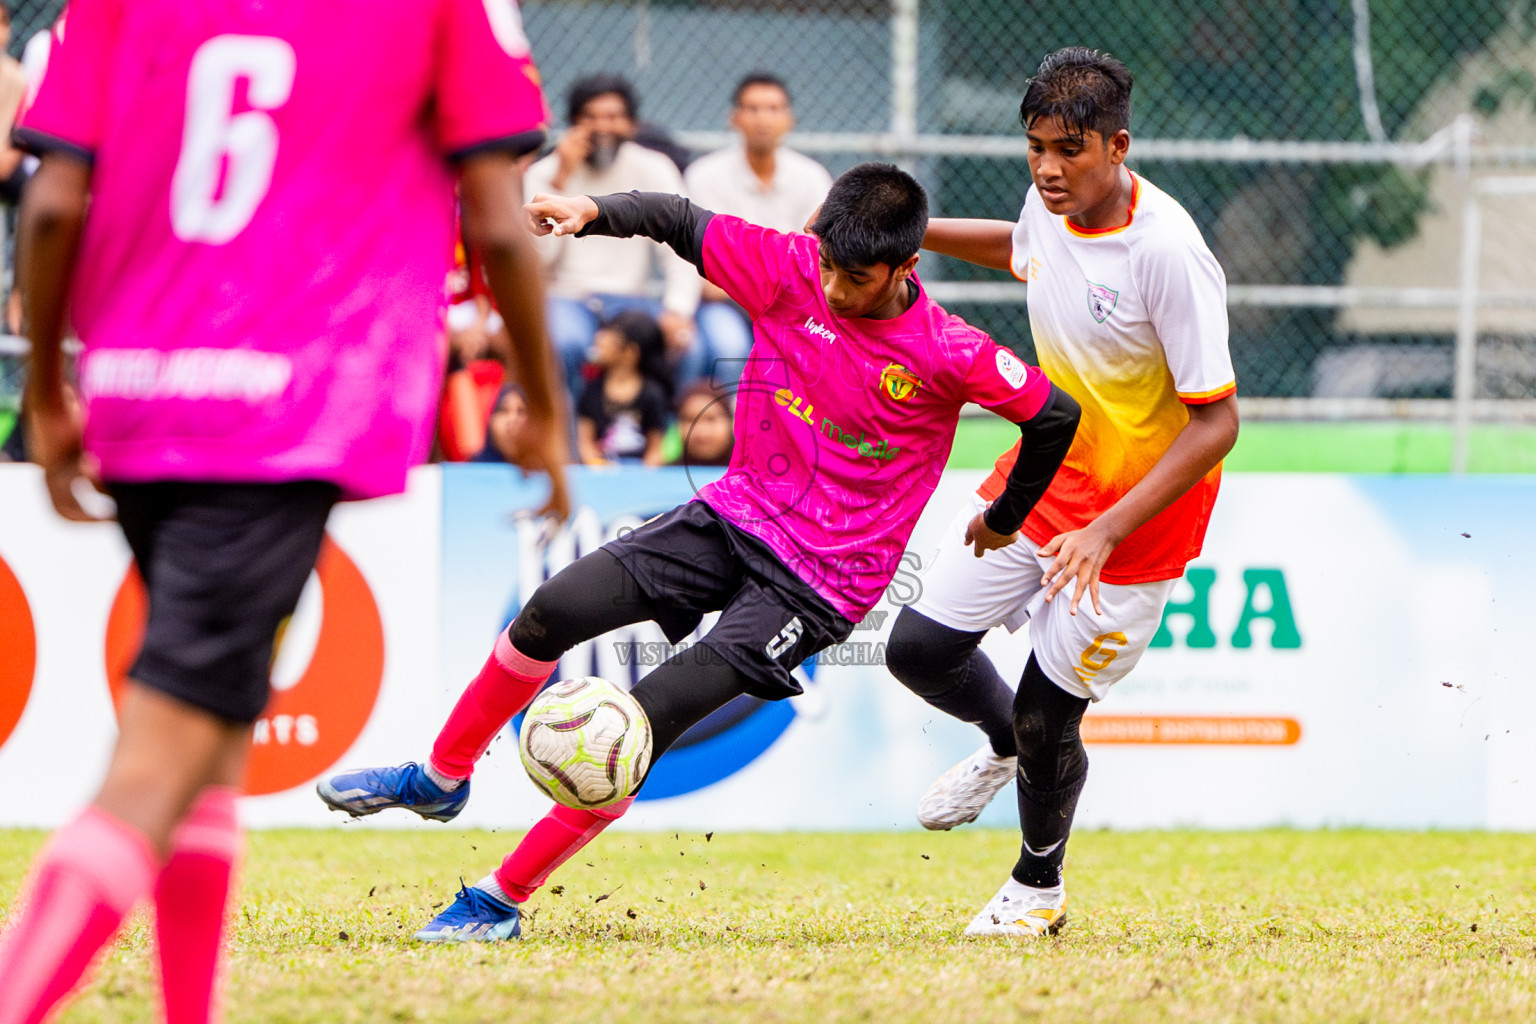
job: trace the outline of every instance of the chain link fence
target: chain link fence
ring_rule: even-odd
[[[569,82],[599,69],[627,74],[641,91],[641,118],[670,128],[697,151],[731,142],[724,129],[732,86],[747,70],[769,69],[789,82],[800,124],[792,143],[838,171],[864,158],[896,159],[920,175],[941,215],[1013,217],[1029,181],[1017,109],[1026,79],[1042,55],[1065,44],[1088,44],[1120,55],[1137,76],[1131,164],[1189,208],[1227,271],[1232,288],[1233,354],[1250,415],[1452,416],[1455,395],[1475,417],[1536,417],[1536,290],[1536,196],[1510,190],[1494,197],[1476,184],[1484,177],[1536,176],[1536,5],[1527,0],[1006,0],[736,0],[614,3],[526,0],[524,14],[558,119]],[[926,280],[947,305],[1026,354],[1031,352],[1021,286],[1000,275],[929,256]],[[1477,255],[1472,306],[1473,370],[1458,389],[1457,336],[1468,334],[1463,284],[1470,255]],[[1473,200],[1482,210],[1482,239],[1463,238]]]
[[[576,78],[595,71],[622,72],[638,86],[641,119],[665,127],[696,153],[732,142],[726,126],[732,88],[746,71],[768,69],[789,83],[799,123],[790,143],[822,160],[835,173],[865,158],[894,159],[920,175],[939,215],[1014,217],[1029,182],[1017,109],[1026,79],[1045,52],[1078,43],[1114,52],[1137,76],[1131,164],[1189,208],[1225,268],[1232,288],[1232,350],[1249,415],[1408,415],[1536,418],[1536,194],[1510,183],[1536,173],[1536,0],[1005,0],[523,0],[523,14],[559,126],[565,122],[565,91]],[[1005,276],[928,256],[925,280],[945,304],[1027,355],[1032,354],[1021,286]],[[19,0],[10,53],[55,16],[59,0]]]

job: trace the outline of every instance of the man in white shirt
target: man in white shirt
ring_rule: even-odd
[[[729,214],[781,232],[799,232],[823,200],[832,182],[829,172],[814,159],[778,144],[795,125],[789,92],[779,77],[756,71],[742,79],[735,89],[730,124],[742,136],[743,144],[724,148],[701,157],[690,165],[685,176],[690,198],[698,205],[715,212]],[[718,289],[706,282],[697,318],[701,343],[695,348],[700,365],[698,376],[712,376],[716,384],[733,384],[739,377],[752,341],[750,324],[740,309]]]
[[[548,328],[563,363],[572,395],[579,395],[583,386],[582,369],[599,323],[635,307],[650,312],[662,327],[672,362],[679,364],[679,380],[686,379],[684,365],[701,362],[695,352],[695,319],[702,282],[692,266],[661,244],[644,237],[621,238],[595,236],[578,239],[535,238],[546,270],[549,297]],[[568,94],[569,128],[552,153],[530,166],[525,177],[527,194],[607,194],[632,190],[684,194],[683,178],[669,157],[635,143],[638,102],[632,85],[620,76],[601,74],[578,79]],[[659,304],[649,294],[653,266],[660,270],[666,284]]]

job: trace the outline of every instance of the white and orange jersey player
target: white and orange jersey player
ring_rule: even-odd
[[[937,707],[982,727],[988,742],[936,782],[919,803],[918,819],[927,827],[944,830],[974,819],[1002,786],[1017,778],[1023,836],[1021,855],[1007,883],[967,928],[967,934],[1038,935],[1053,933],[1066,921],[1061,869],[1071,822],[1088,767],[1077,729],[1082,713],[1136,665],[1156,632],[1171,589],[1200,548],[1218,491],[1221,461],[1236,441],[1238,420],[1228,337],[1225,278],[1191,218],[1175,200],[1126,166],[1132,77],[1118,59],[1080,47],[1049,54],[1029,84],[1021,108],[1032,180],[1018,221],[932,220],[924,247],[1012,273],[1029,284],[1028,315],[1040,367],[1083,409],[1077,435],[1060,471],[1011,544],[999,547],[980,515],[997,496],[1018,452],[1015,445],[956,517],[926,574],[920,599],[899,614],[888,647],[888,666],[896,677]],[[1031,655],[1015,694],[976,645],[999,624],[1014,631],[1029,623]],[[994,550],[967,547],[980,535]]]
[[[239,841],[234,809],[254,722],[268,699],[274,638],[313,569],[332,503],[402,491],[408,467],[425,458],[440,384],[445,275],[452,250],[454,181],[462,194],[466,235],[484,255],[528,400],[530,454],[552,476],[551,510],[564,515],[565,424],[548,350],[536,256],[522,223],[519,157],[541,144],[547,112],[514,0],[73,0],[54,33],[42,82],[15,135],[42,159],[22,204],[17,258],[33,351],[25,402],[29,442],[59,513],[87,520],[75,487],[93,477],[108,489],[148,590],[149,622],[121,709],[120,730],[103,786],[88,808],[52,838],[0,943],[0,1024],[42,1021],[68,993],[135,903],[153,897],[167,1021],[179,1024],[208,1020],[230,871]],[[59,349],[66,316],[80,335],[80,408],[68,402]]]

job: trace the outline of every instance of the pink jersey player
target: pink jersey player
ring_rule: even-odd
[[[74,487],[93,475],[116,499],[117,517],[148,592],[148,623],[119,712],[120,732],[101,792],[44,850],[0,944],[0,1024],[36,1024],[68,994],[138,901],[153,896],[166,1021],[193,1024],[209,1019],[231,872],[240,844],[235,809],[254,722],[268,700],[275,638],[314,568],[334,502],[401,491],[408,466],[424,455],[440,378],[445,273],[451,260],[455,180],[463,198],[466,237],[483,251],[529,401],[531,462],[551,469],[551,508],[566,507],[560,464],[566,436],[552,379],[535,255],[521,220],[518,157],[540,143],[545,110],[514,0],[74,0],[55,32],[43,81],[16,134],[43,158],[20,211],[19,276],[33,350],[25,403],[27,439],[59,513],[87,519]],[[85,416],[67,393],[60,352],[66,314],[85,345],[78,372]]]
[[[33,149],[70,151],[92,161],[92,210],[82,242],[69,313],[83,342],[79,384],[87,410],[86,444],[107,480],[330,480],[349,498],[401,491],[407,467],[425,457],[436,400],[444,282],[454,252],[452,160],[491,144],[536,148],[547,116],[537,77],[512,0],[222,0],[208,4],[75,0],[55,30],[57,39],[44,82],[17,135]]]

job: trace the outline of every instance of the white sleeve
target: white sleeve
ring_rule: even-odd
[[[1030,199],[1034,196],[1034,188],[1032,184],[1013,230],[1010,263],[1010,270],[1018,280],[1027,282],[1030,256],[1027,217]]]
[[[1187,404],[1207,404],[1235,392],[1235,378],[1229,348],[1226,284],[1223,271],[1191,221],[1187,231],[1171,231],[1159,236],[1157,241],[1137,251],[1135,272],[1152,324],[1162,344],[1178,397]]]

